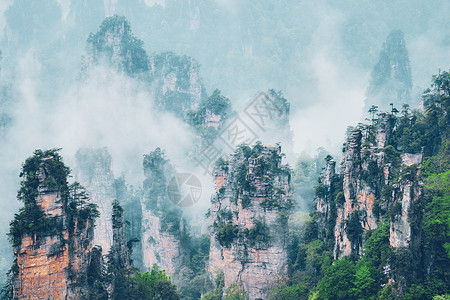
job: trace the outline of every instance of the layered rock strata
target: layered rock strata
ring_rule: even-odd
[[[215,177],[217,193],[213,198],[210,212],[211,218],[211,226],[210,233],[211,239],[210,254],[208,270],[214,276],[220,272],[224,272],[225,288],[235,283],[243,287],[248,294],[250,299],[263,299],[267,297],[268,288],[281,276],[287,272],[287,251],[286,246],[287,218],[291,202],[291,187],[289,171],[281,166],[280,147],[266,147],[258,145],[251,149],[246,146],[242,147],[231,157],[229,162],[221,161],[215,171]]]
[[[48,189],[44,182],[47,177],[47,170],[41,163],[40,182],[36,199],[36,204],[44,212],[44,218],[54,221],[56,227],[48,228],[46,233],[27,233],[22,236],[20,242],[14,246],[15,264],[12,269],[14,274],[13,285],[13,299],[80,299],[89,295],[89,291],[87,283],[87,271],[93,246],[93,219],[87,219],[68,213],[65,206],[67,200],[62,197],[61,190]],[[38,219],[34,222],[43,222]]]
[[[342,185],[341,194],[334,192],[334,197],[331,195],[333,188],[329,178],[335,177],[335,161],[329,161],[322,175],[319,190],[324,192],[316,193],[317,199],[316,205],[317,221],[323,233],[326,229],[322,224],[329,223],[329,228],[333,228],[334,234],[326,236],[334,240],[334,257],[339,258],[352,254],[361,255],[364,247],[363,233],[368,230],[376,229],[381,222],[390,222],[390,244],[394,247],[406,247],[410,245],[413,235],[409,218],[410,212],[419,201],[423,191],[423,186],[419,179],[422,154],[401,153],[388,143],[395,123],[391,115],[385,114],[380,120],[373,132],[377,133],[370,143],[370,132],[363,132],[359,129],[353,130],[344,146],[341,167]],[[320,236],[325,238],[326,234]]]

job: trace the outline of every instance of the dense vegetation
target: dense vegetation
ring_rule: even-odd
[[[207,143],[211,143],[216,137],[223,125],[233,114],[230,100],[221,94],[220,90],[216,89],[212,95],[202,101],[199,108],[189,111],[186,117],[188,122],[194,129],[198,135],[202,138],[202,142]],[[206,124],[212,117],[218,118],[216,127]]]
[[[126,269],[116,272],[116,277],[114,281],[114,292],[111,299],[138,299],[147,300],[161,299],[176,300],[180,299],[174,284],[172,284],[170,278],[166,275],[164,270],[158,270],[152,267],[152,271],[141,273],[132,269]],[[109,299],[107,298],[99,297],[98,299]]]
[[[73,257],[75,250],[73,244],[74,235],[85,230],[92,234],[95,220],[99,213],[95,204],[89,203],[87,193],[77,181],[69,185],[67,180],[71,170],[64,164],[62,158],[59,154],[59,149],[43,150],[35,150],[34,154],[23,163],[20,175],[22,179],[16,198],[25,204],[14,217],[10,224],[10,230],[8,234],[11,243],[16,249],[21,246],[23,238],[27,236],[31,238],[33,244],[38,246],[43,242],[45,237],[54,236],[58,237],[58,242],[52,245],[49,250],[49,256],[58,255],[68,246],[69,257]],[[51,192],[56,194],[56,203],[61,203],[63,214],[54,216],[50,216],[46,214],[39,203],[43,194]],[[2,291],[2,297],[8,299],[12,297],[12,281],[19,271],[16,259],[8,273],[9,281]],[[76,274],[69,263],[69,277],[81,277],[81,274]],[[86,249],[88,244],[84,243],[80,246]],[[64,234],[65,230],[68,234]]]
[[[268,149],[263,146],[261,142],[257,142],[253,147],[243,144],[238,147],[233,155],[231,162],[220,159],[216,162],[216,167],[229,175],[231,184],[227,187],[232,194],[231,201],[236,204],[240,203],[244,209],[251,209],[256,205],[261,207],[265,210],[274,210],[278,212],[279,216],[280,226],[285,228],[287,220],[285,217],[292,208],[292,199],[285,197],[285,192],[281,189],[275,186],[275,182],[278,175],[286,175],[290,181],[290,168],[286,165],[281,165],[281,161],[284,154],[280,153],[276,148],[272,149]],[[238,212],[227,209],[222,209],[217,212],[213,225],[215,237],[222,247],[229,248],[235,239],[243,239],[252,247],[267,247],[270,243],[271,234],[269,228],[263,219],[258,219],[254,220],[254,225],[250,228],[243,229],[233,223],[233,215]],[[219,201],[224,198],[225,189],[223,186],[212,201]],[[261,202],[255,200],[262,195],[264,196]],[[262,187],[262,190],[256,190],[258,185]],[[229,164],[232,164],[232,170]]]
[[[85,189],[78,183],[68,184],[67,179],[70,173],[70,169],[63,164],[62,157],[58,154],[58,149],[45,150],[47,151],[36,150],[33,156],[27,159],[23,165],[20,175],[23,179],[20,184],[20,188],[17,195],[18,200],[22,201],[24,205],[14,217],[10,224],[10,230],[9,235],[11,243],[15,246],[19,246],[24,235],[33,236],[36,241],[45,236],[54,235],[61,232],[64,225],[69,227],[69,234],[73,234],[75,222],[78,222],[78,228],[84,228],[88,220],[93,222],[98,215],[96,205],[87,202],[88,198]],[[60,200],[67,215],[67,224],[63,224],[62,218],[58,217],[48,217],[37,203],[39,193],[46,191],[57,192],[61,199]]]
[[[395,206],[384,212],[377,229],[368,231],[364,235],[359,226],[359,220],[353,222],[353,217],[349,219],[349,223],[356,223],[354,232],[347,232],[348,236],[365,240],[362,257],[352,256],[336,261],[332,261],[333,238],[326,235],[320,235],[314,216],[305,226],[301,238],[293,241],[290,275],[286,280],[282,280],[271,292],[271,298],[277,299],[435,299],[450,292],[450,166],[450,125],[449,121],[450,91],[450,73],[443,72],[433,78],[432,88],[425,91],[423,97],[426,111],[410,111],[408,105],[404,106],[401,113],[393,109],[393,114],[389,116],[394,125],[394,130],[388,141],[388,146],[383,150],[392,167],[397,180],[422,180],[424,185],[424,195],[409,213],[409,221],[415,234],[421,237],[420,244],[415,243],[407,248],[392,248],[389,242],[389,219],[399,213]],[[422,166],[420,178],[415,177],[417,166],[413,165],[398,173],[399,156],[401,152],[414,153],[423,153],[425,157]],[[378,121],[387,115],[382,113],[378,114],[376,107],[372,107],[372,124],[361,124],[357,127],[363,132],[363,140],[370,142]],[[324,192],[319,183],[316,193],[317,197],[324,197]],[[386,187],[381,194],[390,195],[394,189]],[[340,203],[341,194],[337,192],[334,204]],[[373,173],[366,178],[376,176],[377,172],[374,165]],[[376,113],[380,118],[373,117]]]
[[[183,218],[181,209],[169,198],[167,188],[169,181],[176,174],[174,169],[165,155],[164,151],[157,147],[155,150],[144,156],[143,164],[145,179],[143,187],[143,202],[148,210],[160,218],[160,230],[170,234],[179,241],[182,253],[182,265],[178,275],[179,279],[178,290],[182,299],[199,299],[204,292],[209,289],[211,284],[206,273],[206,263],[209,257],[209,235],[195,236],[190,234]]]
[[[223,272],[219,271],[215,276],[214,288],[213,291],[206,293],[200,300],[247,300],[248,298],[247,293],[236,283],[231,285],[224,291],[225,284],[224,280],[224,276]]]
[[[93,56],[92,59],[99,61],[106,58],[111,63],[120,70],[131,76],[137,74],[148,71],[149,67],[149,59],[147,54],[143,47],[143,42],[134,36],[132,32],[129,24],[125,17],[115,15],[105,19],[100,26],[99,30],[94,34],[91,33],[87,41],[91,47],[93,52]],[[119,46],[120,53],[113,53],[116,51],[116,46]],[[123,61],[116,61],[119,57]],[[113,43],[120,43],[117,45]]]

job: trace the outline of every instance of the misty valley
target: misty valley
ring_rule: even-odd
[[[0,267],[1,299],[165,299],[172,300],[415,299],[450,300],[450,25],[448,18],[450,3],[442,0],[431,3],[418,0],[386,3],[367,1],[186,1],[176,0],[136,1],[8,0],[0,4]]]

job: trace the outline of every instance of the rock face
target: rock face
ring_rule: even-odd
[[[36,150],[34,156],[26,160],[23,165],[21,174],[24,178],[18,193],[18,199],[25,203],[11,223],[9,236],[14,247],[15,262],[9,273],[9,282],[5,288],[5,296],[9,299],[92,299],[100,297],[105,300],[114,297],[117,283],[122,289],[127,282],[123,276],[132,267],[131,246],[126,237],[124,224],[123,210],[118,201],[112,202],[112,241],[111,250],[105,262],[101,247],[94,245],[94,222],[99,214],[96,204],[90,203],[86,190],[77,182],[69,185],[67,179],[71,170],[63,164],[57,150]]]
[[[77,167],[75,177],[86,189],[90,195],[91,201],[97,205],[100,215],[96,222],[94,244],[102,247],[103,254],[107,254],[111,247],[113,241],[112,222],[111,218],[112,214],[112,204],[116,196],[114,174],[113,176],[111,157],[106,148],[82,148],[76,152]]]
[[[389,104],[401,105],[410,101],[410,95],[412,86],[411,69],[403,32],[399,30],[393,30],[387,37],[380,55],[379,60],[373,68],[371,82],[367,91],[366,110],[369,108],[367,104],[376,105],[383,109],[387,109]]]
[[[48,188],[45,183],[46,178],[50,175],[50,170],[41,162],[39,169],[39,185],[35,202],[37,208],[41,209],[48,222],[54,222],[55,226],[48,228],[46,233],[25,233],[14,246],[15,264],[12,269],[13,273],[13,293],[14,299],[80,299],[88,296],[87,271],[93,246],[93,229],[94,225],[92,219],[83,219],[81,215],[68,213],[66,207],[68,200],[62,197],[62,190],[58,189]],[[19,222],[20,215],[14,220]]]
[[[179,56],[169,52],[157,54],[150,57],[143,47],[143,42],[134,36],[129,23],[124,17],[115,15],[107,18],[103,21],[96,33],[91,33],[87,41],[87,50],[84,58],[82,70],[83,75],[87,75],[87,71],[93,66],[101,64],[111,67],[131,77],[141,79],[155,97],[158,108],[171,112],[182,119],[186,119],[188,111],[199,108],[200,103],[206,95],[199,71],[199,63],[194,59],[187,56]]]
[[[220,161],[215,171],[217,195],[213,198],[210,212],[212,225],[210,231],[211,240],[209,264],[208,269],[213,276],[223,270],[226,288],[236,282],[245,289],[251,299],[264,299],[267,295],[267,290],[277,279],[287,271],[287,251],[286,246],[287,218],[291,203],[290,172],[281,166],[280,147],[266,147],[258,144],[252,149],[246,146],[240,147],[228,162]]]
[[[187,56],[178,56],[170,52],[160,54],[150,57],[150,75],[155,82],[156,87],[155,94],[156,92],[158,106],[165,110],[170,111],[179,117],[184,118],[190,110],[198,108],[202,99],[206,96],[199,72],[199,63],[194,59]]]
[[[123,213],[123,209],[120,205],[118,201],[113,202],[112,226],[113,232],[112,258],[114,263],[114,267],[118,269],[127,269],[132,266],[131,253],[131,245],[128,244],[125,232],[124,220]]]
[[[329,160],[321,178],[321,183],[316,191],[317,200],[316,205],[317,219],[320,230],[319,234],[323,238],[334,240],[334,255],[337,259],[351,254],[360,255],[364,246],[363,233],[368,230],[373,230],[382,222],[390,222],[390,244],[394,247],[409,247],[414,236],[408,215],[418,201],[422,194],[422,183],[418,180],[422,158],[422,154],[399,153],[389,142],[395,123],[392,115],[385,114],[379,119],[379,123],[373,128],[364,130],[356,129],[351,132],[343,149],[342,166],[342,185],[336,180],[334,184],[330,178],[336,178],[334,160]]]
[[[165,269],[167,274],[177,283],[178,278],[178,274],[183,262],[183,253],[181,243],[181,239],[185,232],[184,223],[182,217],[180,208],[174,205],[168,197],[167,188],[168,183],[175,174],[174,170],[169,161],[164,158],[164,152],[157,148],[156,150],[144,156],[144,174],[146,178],[143,185],[142,212],[142,231],[141,238],[144,268],[148,270],[155,266],[161,269]]]
[[[117,16],[113,16],[105,19],[96,33],[90,35],[87,41],[87,54],[84,58],[83,69],[86,70],[92,65],[104,62],[113,66],[120,71],[122,71],[131,76],[134,76],[148,71],[149,63],[148,56],[145,50],[142,48],[143,42],[135,37],[132,33],[131,28],[128,22],[124,17]]]
[[[124,227],[125,229],[125,235],[129,241],[126,242],[133,246],[132,256],[133,265],[139,269],[143,269],[142,245],[141,241],[142,223],[142,210],[140,193],[131,186],[127,186],[124,177],[119,177],[115,182],[116,199],[118,200],[123,208],[123,217],[125,221]]]

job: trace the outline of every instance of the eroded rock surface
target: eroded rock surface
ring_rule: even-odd
[[[286,246],[287,218],[291,204],[291,187],[289,171],[281,166],[280,147],[266,147],[258,145],[251,149],[245,146],[237,151],[231,158],[229,162],[221,162],[216,169],[215,174],[217,194],[212,201],[211,212],[211,228],[210,233],[211,239],[210,254],[208,270],[214,276],[219,270],[224,272],[225,288],[236,282],[245,289],[251,299],[266,298],[269,287],[281,276],[287,273],[287,251]]]
[[[318,234],[323,238],[330,238],[334,240],[334,255],[336,259],[352,254],[361,255],[364,247],[363,233],[368,230],[376,229],[380,223],[385,221],[390,223],[390,244],[394,247],[406,247],[410,245],[413,235],[409,218],[410,212],[418,202],[423,192],[423,186],[419,179],[422,153],[402,153],[396,150],[389,142],[395,123],[391,114],[383,114],[372,133],[368,132],[363,133],[360,129],[356,129],[351,132],[344,146],[341,166],[342,180],[341,195],[329,178],[335,177],[335,162],[330,160],[322,175],[317,197],[316,208],[318,224],[321,229]],[[332,229],[334,232],[333,236],[325,234]],[[329,224],[327,229],[324,224]]]

